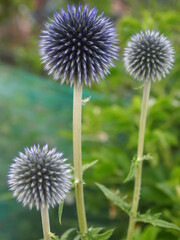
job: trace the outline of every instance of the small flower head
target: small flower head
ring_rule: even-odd
[[[48,71],[49,74],[53,74],[54,79],[56,80],[60,79],[61,83],[66,82],[72,86],[75,81],[79,84],[84,83],[90,86],[92,81],[96,81],[99,82],[100,77],[103,78],[109,71],[109,67],[113,66],[113,60],[118,60],[118,49],[119,51],[117,36],[115,29],[111,21],[102,14],[98,16],[96,8],[89,10],[87,4],[83,9],[80,4],[78,8],[74,6],[68,6],[67,13],[62,9],[54,14],[54,19],[50,19],[50,21],[45,24],[45,28],[42,32],[40,43],[40,53],[42,61],[45,65],[44,69]]]
[[[126,70],[135,78],[139,80],[148,80],[152,79],[154,82],[157,77],[160,81],[163,75],[164,78],[166,74],[168,74],[173,65],[174,59],[174,51],[170,41],[163,35],[156,31],[145,30],[145,32],[141,32],[136,34],[132,36],[130,41],[127,43],[127,47],[124,51],[124,59]]]
[[[62,158],[63,153],[58,153],[54,147],[52,150],[48,150],[48,145],[45,145],[41,150],[40,145],[29,148],[25,148],[25,154],[20,152],[18,157],[14,158],[14,163],[10,167],[8,178],[8,182],[10,190],[13,191],[13,195],[17,198],[18,201],[23,203],[23,207],[24,206],[28,205],[30,209],[35,206],[37,210],[42,207],[46,205],[54,207],[54,205],[61,203],[65,198],[71,187],[70,174],[71,171],[68,164],[65,163],[67,159]]]

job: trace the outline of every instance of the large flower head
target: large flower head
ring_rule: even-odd
[[[164,78],[166,74],[168,74],[173,65],[174,59],[174,51],[170,41],[163,35],[156,31],[145,30],[145,32],[141,32],[136,34],[132,36],[130,41],[127,44],[127,46],[124,51],[124,59],[126,70],[135,78],[139,80],[143,80],[152,79],[154,82],[157,77],[160,81],[163,75]]]
[[[117,60],[119,47],[117,45],[118,41],[116,31],[111,21],[102,14],[97,17],[97,9],[95,8],[89,10],[87,4],[83,9],[80,4],[78,8],[73,5],[68,7],[66,12],[62,9],[54,14],[54,19],[50,19],[50,21],[45,24],[45,28],[42,32],[40,42],[40,53],[42,61],[45,65],[45,70],[47,70],[49,74],[53,74],[54,79],[56,80],[60,79],[61,83],[66,82],[72,86],[75,81],[79,84],[84,83],[90,86],[92,81],[96,81],[99,82],[99,79],[104,77],[109,71],[109,67],[113,66],[113,60]]]
[[[14,163],[10,167],[8,176],[8,180],[9,188],[13,191],[13,195],[17,198],[18,201],[23,203],[24,206],[28,205],[30,209],[35,206],[37,210],[45,205],[54,207],[53,206],[62,202],[65,198],[71,187],[70,174],[71,171],[68,164],[65,163],[67,159],[62,158],[63,153],[56,152],[55,147],[51,150],[48,149],[48,145],[46,145],[41,149],[39,145],[29,148],[25,148],[25,153],[20,152],[18,157],[14,158]]]

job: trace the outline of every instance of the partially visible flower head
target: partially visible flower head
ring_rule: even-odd
[[[145,32],[141,32],[136,34],[132,36],[130,41],[127,44],[127,46],[124,51],[124,59],[126,70],[135,78],[139,80],[148,80],[152,79],[154,82],[157,77],[160,81],[163,75],[164,78],[166,74],[168,74],[173,65],[174,59],[174,51],[170,41],[163,35],[156,31],[145,30]]]
[[[96,7],[90,10],[87,5],[82,9],[81,4],[77,9],[74,5],[68,7],[66,12],[62,9],[54,14],[54,19],[50,19],[49,23],[45,23],[45,28],[42,32],[40,43],[40,53],[42,61],[45,65],[44,69],[48,71],[48,74],[53,74],[54,79],[56,80],[60,79],[61,83],[66,82],[72,86],[75,81],[79,84],[84,83],[90,86],[92,81],[98,81],[102,78],[109,72],[109,67],[113,66],[113,60],[117,60],[119,47],[117,46],[118,42],[116,31],[111,21],[102,14],[98,16]]]
[[[41,149],[39,145],[29,148],[25,147],[25,154],[20,152],[18,157],[14,158],[14,163],[10,167],[8,178],[8,182],[10,190],[13,191],[13,195],[17,198],[18,201],[23,203],[23,207],[24,206],[28,205],[30,209],[35,206],[37,210],[42,207],[46,205],[54,207],[57,204],[61,203],[65,198],[71,187],[70,174],[71,171],[68,164],[65,163],[67,159],[62,158],[63,153],[58,153],[54,147],[52,150],[48,150],[48,145],[46,145]]]

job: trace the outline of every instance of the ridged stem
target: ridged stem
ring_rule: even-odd
[[[82,85],[78,85],[77,83],[74,83],[73,105],[73,147],[74,167],[75,187],[76,202],[78,219],[80,231],[82,235],[87,233],[87,226],[85,208],[84,200],[83,185],[83,179],[82,164],[82,160],[81,139],[81,131],[82,111]],[[87,238],[82,236],[81,240],[86,240]]]
[[[50,234],[50,226],[49,219],[48,206],[46,205],[43,207],[41,207],[41,212],[42,226],[43,230],[44,240],[49,240],[51,239]]]
[[[137,152],[137,161],[139,161],[139,165],[136,173],[135,180],[134,190],[133,197],[132,206],[130,216],[129,224],[128,229],[127,240],[132,240],[133,236],[134,229],[136,221],[136,217],[139,203],[140,197],[141,186],[142,170],[142,159],[143,155],[144,143],[145,130],[147,113],[149,96],[150,92],[151,81],[150,80],[146,80],[144,84],[144,89],[142,103],[141,109],[141,113],[139,129],[138,149]]]

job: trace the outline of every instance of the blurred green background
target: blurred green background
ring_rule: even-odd
[[[163,219],[170,221],[180,226],[180,78],[180,0],[91,0],[87,1],[83,0],[82,4],[88,3],[91,7],[96,6],[101,14],[102,10],[106,16],[110,16],[117,26],[121,48],[120,53],[120,60],[112,70],[110,75],[98,85],[93,85],[91,89],[84,87],[84,97],[91,96],[91,101],[83,107],[83,162],[87,163],[96,160],[100,161],[85,173],[85,199],[89,226],[100,226],[115,229],[112,240],[124,239],[127,231],[128,217],[107,200],[99,190],[94,183],[98,182],[105,185],[112,190],[119,190],[122,195],[127,195],[127,200],[131,202],[132,196],[133,182],[122,184],[128,173],[131,160],[136,153],[142,90],[142,83],[133,80],[125,71],[122,59],[123,49],[131,35],[142,29],[155,29],[166,35],[171,40],[176,52],[174,68],[166,79],[152,84],[145,141],[145,154],[151,153],[155,161],[144,163],[143,182],[140,205],[140,209],[142,213],[149,209],[153,212],[161,212]],[[30,146],[38,143],[43,144],[48,143],[50,147],[56,146],[59,151],[63,151],[65,156],[72,162],[72,89],[67,86],[63,86],[49,78],[43,70],[38,53],[38,45],[40,32],[48,16],[52,16],[53,12],[61,7],[66,8],[67,2],[78,4],[79,1],[51,0],[0,0],[0,7],[0,240],[39,240],[42,236],[40,213],[23,207],[12,198],[7,186],[7,173],[13,157],[26,146]],[[70,227],[77,227],[76,213],[74,195],[73,190],[65,204],[62,222],[62,226],[58,225],[57,208],[50,210],[52,232],[60,234]],[[168,231],[137,223],[134,240],[180,240],[180,234],[176,231]]]

